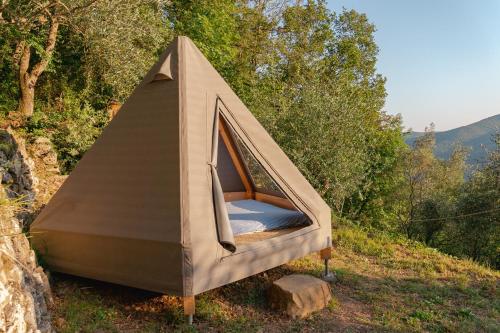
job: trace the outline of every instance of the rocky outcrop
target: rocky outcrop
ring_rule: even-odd
[[[23,140],[10,130],[2,131],[0,133],[0,176],[2,183],[0,190],[0,332],[51,332],[51,327],[48,306],[51,300],[50,289],[47,278],[41,267],[37,265],[35,255],[31,248],[25,233],[33,215],[33,211],[43,204],[38,197],[40,181],[35,172],[35,162],[30,158],[28,150],[32,149],[34,158],[42,160],[41,164],[52,170],[56,177],[58,172],[56,156],[47,141],[36,142],[27,150]]]
[[[279,279],[273,283],[268,292],[269,303],[271,308],[279,312],[284,313],[293,318],[303,318],[314,312],[322,309],[327,306],[331,299],[331,293],[329,284],[322,280],[309,275],[293,274]]]
[[[17,207],[10,207],[4,201],[0,210],[0,298],[0,332],[51,332],[50,319],[47,306],[50,301],[50,289],[47,278],[41,267],[37,266],[34,252],[31,249],[28,241],[20,226],[19,220],[13,214]]]
[[[47,138],[39,137],[27,146],[28,158],[34,161],[34,168],[32,173],[37,180],[35,190],[35,199],[33,203],[33,211],[36,212],[48,202],[52,196],[60,187],[67,177],[68,176],[60,175],[60,170],[58,165],[57,154],[52,147],[51,141]]]
[[[25,147],[24,140],[18,139],[12,130],[0,130],[0,173],[5,190],[9,198],[21,198],[28,205],[34,201],[38,179],[33,175],[34,165],[33,160],[29,158]]]

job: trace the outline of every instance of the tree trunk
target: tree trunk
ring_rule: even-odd
[[[18,110],[21,116],[21,125],[34,114],[34,96],[36,83],[40,75],[44,72],[48,65],[53,54],[56,42],[59,24],[57,16],[53,16],[51,19],[51,23],[47,37],[44,56],[40,59],[38,63],[34,64],[31,72],[29,71],[31,55],[31,46],[24,40],[19,42],[15,53],[20,52],[21,56],[19,60],[19,83],[21,92],[21,96],[19,102]]]
[[[33,115],[34,107],[34,85],[31,84],[30,80],[26,78],[22,78],[20,81],[21,95],[19,102],[19,111],[24,121]]]

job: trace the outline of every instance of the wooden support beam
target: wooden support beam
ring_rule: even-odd
[[[185,296],[181,298],[183,299],[183,304],[184,314],[187,315],[194,315],[195,311],[195,296]]]
[[[283,208],[291,210],[296,210],[295,206],[291,203],[288,199],[262,193],[256,192],[255,195],[255,200],[267,203]]]
[[[319,251],[319,256],[320,254],[321,259],[326,260],[331,259],[331,252],[332,250],[330,246]]]
[[[183,299],[183,304],[184,314],[187,318],[189,326],[190,325],[192,325],[193,321],[193,317],[195,313],[195,296],[184,296]]]
[[[254,199],[253,187],[249,177],[246,171],[243,160],[240,156],[233,138],[231,134],[229,129],[223,120],[219,116],[219,132],[228,151],[232,161],[240,177],[245,188],[247,199]]]
[[[224,200],[227,202],[240,200],[251,199],[248,195],[247,192],[224,192]]]

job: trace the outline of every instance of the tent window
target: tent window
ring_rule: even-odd
[[[233,162],[229,151],[225,144],[223,139],[219,133],[218,156],[217,161],[218,169],[218,173],[222,187],[224,192],[245,192],[246,190],[244,185]]]
[[[235,248],[237,244],[244,244],[281,236],[311,225],[311,221],[306,214],[298,210],[252,152],[221,114],[223,110],[218,110],[219,116],[218,127],[217,172],[224,198],[226,212],[229,221],[223,221],[225,225],[229,224],[234,238],[230,244]]]
[[[233,134],[233,137],[236,138],[235,142],[249,174],[256,191],[257,192],[263,193],[284,198],[286,198],[286,196],[275,182],[268,173],[256,159],[239,137]]]

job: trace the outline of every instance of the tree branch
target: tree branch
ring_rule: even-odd
[[[22,51],[19,66],[19,77],[21,81],[24,81],[25,79],[26,74],[28,74],[28,71],[31,53],[30,46],[24,41],[19,44],[22,44]]]
[[[70,13],[74,13],[82,9],[88,8],[89,7],[98,1],[99,0],[90,0],[90,1],[85,4],[84,4],[80,6],[76,6],[70,9]]]
[[[51,24],[48,35],[45,49],[45,53],[41,60],[35,65],[31,73],[31,78],[34,84],[37,80],[41,73],[45,70],[51,59],[53,54],[56,43],[57,36],[59,25],[58,16],[52,16],[51,20]]]
[[[26,42],[23,40],[19,42],[18,42],[15,49],[13,56],[13,61],[14,65],[18,65],[21,57],[23,53]]]

